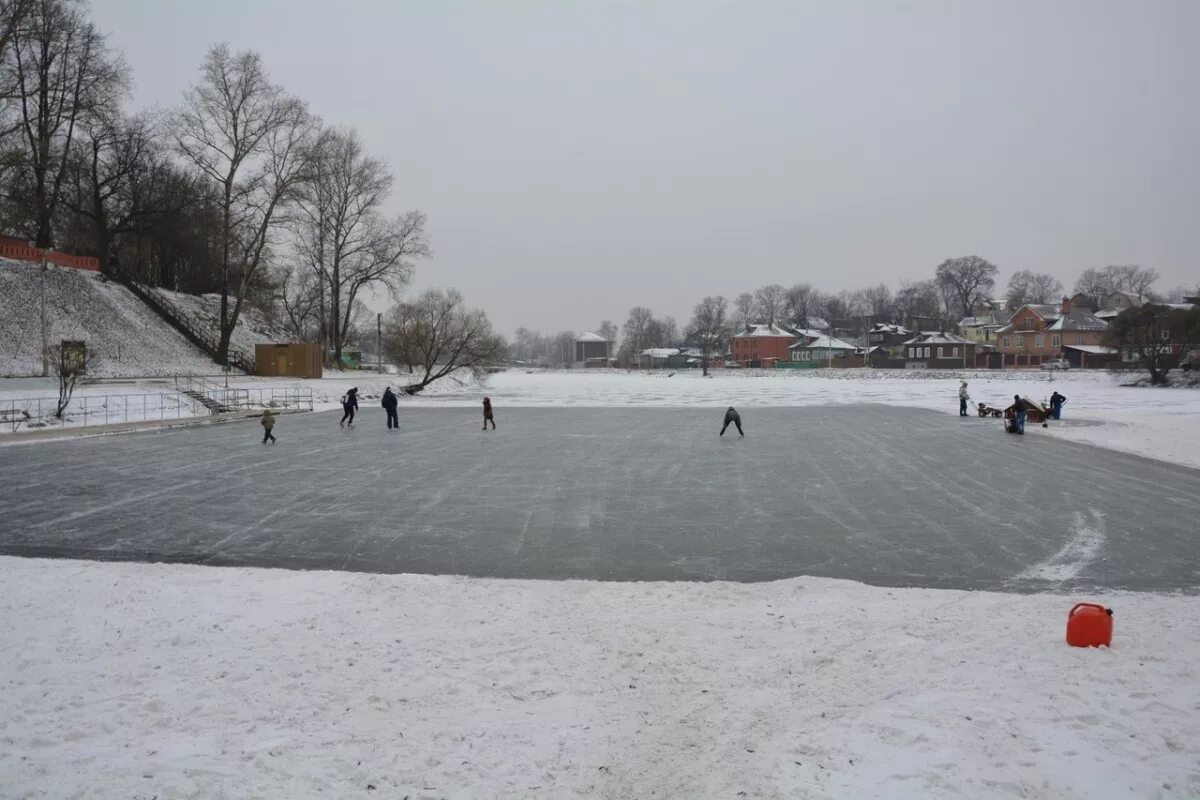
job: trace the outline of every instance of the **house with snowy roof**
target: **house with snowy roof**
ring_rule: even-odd
[[[965,337],[953,333],[943,332],[926,332],[917,335],[904,343],[905,367],[911,369],[959,369],[974,366],[976,343]]]
[[[788,347],[791,361],[806,362],[825,362],[830,363],[835,359],[844,358],[862,351],[855,345],[835,337],[823,333],[817,336],[803,336]]]
[[[797,339],[796,332],[777,324],[750,323],[733,336],[731,353],[733,360],[747,366],[771,366],[776,361],[786,360],[790,358],[789,348]]]
[[[962,318],[958,324],[959,334],[979,345],[995,345],[995,335],[998,330],[1008,324],[1011,318],[1011,314],[1003,309],[993,309],[984,314]]]
[[[610,343],[604,337],[592,332],[584,332],[574,338],[573,362],[597,365],[606,365],[610,357]]]
[[[1061,304],[1025,304],[1015,312],[1009,323],[996,332],[997,348],[1004,366],[1037,366],[1050,359],[1064,357],[1077,366],[1101,366],[1117,353],[1103,344],[1107,323],[1088,310],[1076,306],[1071,298],[1064,297]]]
[[[897,353],[904,343],[913,337],[915,332],[901,325],[885,323],[877,323],[867,331],[867,348],[877,348],[890,353]]]

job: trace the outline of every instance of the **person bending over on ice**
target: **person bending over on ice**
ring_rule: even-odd
[[[340,426],[348,424],[352,427],[355,413],[358,408],[357,387],[348,390],[342,399],[342,405],[344,410],[344,414],[339,424]]]
[[[485,396],[483,400],[483,430],[486,431],[488,423],[491,422],[492,428],[494,431],[496,427],[492,405],[490,398]]]
[[[1019,395],[1014,395],[1015,418],[1014,422],[1015,432],[1023,435],[1027,414],[1025,403]]]
[[[719,435],[723,436],[726,430],[731,423],[735,424],[740,435],[744,437],[744,433],[742,428],[740,416],[738,412],[733,407],[729,407],[725,414],[724,423]]]
[[[1062,407],[1067,398],[1056,391],[1051,396],[1049,402],[1053,418],[1057,420],[1061,419],[1061,413]]]
[[[273,429],[276,419],[272,411],[268,408],[264,412],[261,420],[261,424],[264,429],[264,436],[262,442],[264,444],[268,442],[275,443],[276,439],[273,434]]]
[[[961,382],[958,394],[960,406],[959,411],[960,417],[964,417],[968,416],[967,411],[967,405],[969,398],[967,387],[968,385],[965,380]]]
[[[397,413],[398,398],[392,391],[391,386],[385,388],[381,403],[387,414],[387,428],[390,430],[399,428]]]

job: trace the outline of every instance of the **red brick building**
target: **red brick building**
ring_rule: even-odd
[[[750,324],[732,338],[732,359],[746,366],[762,366],[764,361],[785,361],[790,359],[789,347],[797,338],[794,333],[778,325]]]

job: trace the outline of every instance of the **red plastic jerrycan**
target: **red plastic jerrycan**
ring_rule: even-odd
[[[1112,617],[1112,610],[1096,603],[1078,603],[1071,610],[1068,617],[1066,640],[1069,645],[1079,647],[1098,646],[1102,645],[1111,647],[1113,622]]]

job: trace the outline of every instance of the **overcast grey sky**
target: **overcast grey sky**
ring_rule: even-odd
[[[549,331],[594,329],[603,318],[621,324],[630,305],[643,304],[684,324],[700,297],[804,280],[826,290],[929,277],[942,259],[975,252],[1000,266],[1002,284],[1017,268],[1053,272],[1069,287],[1084,268],[1131,262],[1161,270],[1160,290],[1200,280],[1200,47],[1200,1],[1104,2],[581,2],[303,2],[299,0],[93,0],[93,17],[135,69],[135,106],[172,105],[196,74],[207,46],[217,41],[261,51],[274,77],[331,123],[356,126],[370,150],[388,160],[398,178],[393,208],[426,210],[436,257],[419,265],[417,287],[456,286],[507,334],[520,324]]]

